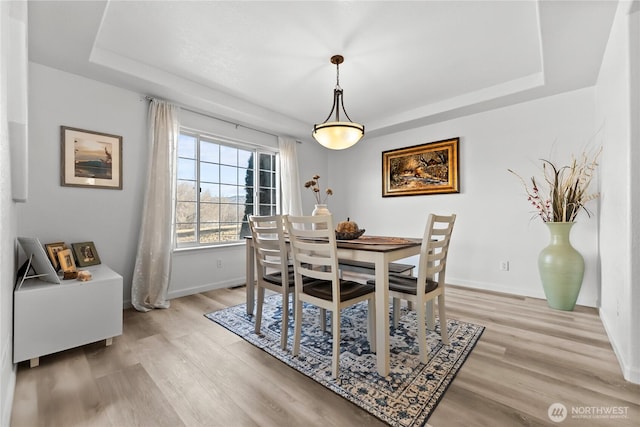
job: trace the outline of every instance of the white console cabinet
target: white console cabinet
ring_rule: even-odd
[[[30,360],[32,368],[40,363],[38,357],[105,339],[106,345],[110,345],[113,337],[122,334],[122,316],[123,286],[122,277],[104,264],[82,268],[91,272],[92,280],[84,282],[76,280],[62,280],[60,284],[54,284],[34,279],[25,280],[21,287],[14,292],[14,334],[13,359],[14,363]]]

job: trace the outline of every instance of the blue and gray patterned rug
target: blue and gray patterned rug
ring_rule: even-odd
[[[273,294],[265,299],[262,329],[262,335],[256,335],[254,331],[255,317],[247,315],[245,304],[232,307],[206,314],[207,318],[221,325],[263,350],[392,426],[419,426],[424,425],[474,347],[483,332],[484,327],[448,318],[448,329],[451,345],[445,346],[441,344],[439,325],[436,321],[436,331],[428,331],[427,340],[430,356],[427,364],[419,363],[414,311],[407,311],[404,307],[398,329],[391,328],[390,375],[382,378],[376,371],[376,356],[371,352],[366,338],[367,306],[365,302],[343,309],[341,321],[341,336],[340,377],[334,381],[331,376],[331,361],[332,341],[329,325],[325,334],[320,330],[318,308],[305,304],[300,356],[296,357],[290,355],[294,327],[291,323],[287,352],[280,349],[281,297]]]

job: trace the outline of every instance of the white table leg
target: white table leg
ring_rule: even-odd
[[[39,357],[35,357],[35,358],[30,359],[30,368],[33,368],[39,366]]]
[[[384,253],[377,253],[375,260],[375,276],[376,288],[375,292],[376,304],[376,343],[377,365],[378,373],[382,376],[387,376],[390,370],[389,355],[390,337],[389,318],[388,269],[389,262]]]
[[[113,337],[109,337],[111,338],[106,338],[105,341],[105,345],[107,346],[111,346],[113,342]]]

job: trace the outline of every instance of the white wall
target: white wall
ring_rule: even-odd
[[[640,324],[640,291],[638,284],[640,245],[640,198],[638,194],[639,174],[637,166],[640,161],[640,148],[638,144],[640,120],[639,90],[640,80],[640,13],[638,9],[630,18],[628,2],[622,2],[619,6],[601,68],[596,90],[597,125],[602,127],[603,138],[606,142],[602,164],[602,207],[600,221],[600,251],[602,263],[602,296],[600,314],[614,349],[621,364],[625,378],[636,383],[640,382],[640,338],[636,327]]]
[[[18,235],[38,237],[42,243],[61,241],[67,242],[94,241],[102,262],[108,265],[123,276],[123,305],[130,305],[130,287],[140,226],[147,157],[147,103],[143,95],[30,62],[30,110],[29,125],[31,145],[29,162],[30,172],[29,202],[19,207]],[[123,190],[90,189],[60,186],[60,125],[69,126],[123,136]],[[217,288],[243,284],[245,280],[245,247],[241,244],[207,249],[175,252],[169,295],[173,298]],[[179,116],[184,125],[231,139],[273,147],[277,145],[277,137],[184,111]],[[304,143],[297,146],[302,165],[300,179],[304,181],[305,161],[313,164],[313,170],[323,175],[327,169],[327,153],[316,144]],[[309,213],[313,206],[310,198],[305,206]],[[222,267],[217,267],[219,259]]]
[[[332,212],[340,218],[350,217],[370,234],[421,237],[428,212],[458,215],[451,245],[447,274],[449,283],[536,297],[544,297],[537,269],[537,256],[549,240],[547,228],[537,219],[529,221],[532,214],[521,184],[507,169],[511,168],[527,179],[532,175],[539,175],[540,157],[567,164],[572,153],[579,155],[594,137],[594,89],[585,89],[378,138],[365,138],[352,149],[331,153],[329,176],[335,195],[329,206]],[[454,194],[381,198],[381,151],[460,136],[459,164],[461,193]],[[572,244],[584,255],[586,267],[584,281],[577,304],[597,306],[600,280],[597,240],[598,226],[597,203],[593,201],[590,207],[595,217],[580,214],[572,232]],[[509,272],[499,271],[499,262],[509,260]]]
[[[130,286],[141,218],[142,192],[146,170],[146,150],[147,144],[146,123],[147,105],[138,94],[30,62],[29,131],[30,135],[29,178],[29,201],[19,206],[18,235],[38,237],[42,243],[63,241],[68,244],[93,240],[102,262],[123,275],[125,300],[130,294]],[[60,125],[123,136],[123,190],[64,187],[60,185]]]

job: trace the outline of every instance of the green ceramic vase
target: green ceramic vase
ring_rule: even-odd
[[[571,244],[569,235],[574,222],[547,222],[546,224],[550,232],[550,244],[541,251],[538,260],[539,272],[547,301],[549,306],[554,309],[570,311],[574,309],[582,284],[584,273],[584,258]]]

